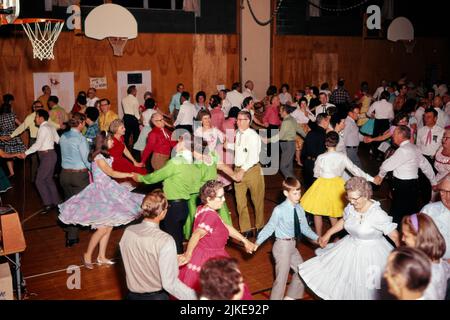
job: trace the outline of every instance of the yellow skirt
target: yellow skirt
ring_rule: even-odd
[[[334,178],[318,178],[302,197],[300,202],[305,211],[315,215],[327,216],[335,218],[339,218],[343,216],[343,211],[346,203],[345,196],[344,179],[340,177],[336,177]]]

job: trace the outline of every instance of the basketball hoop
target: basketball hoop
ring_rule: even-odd
[[[402,42],[405,48],[406,52],[406,53],[411,54],[413,53],[413,50],[415,46],[416,42],[415,40],[397,40],[401,42]]]
[[[113,49],[113,54],[116,56],[123,56],[123,50],[127,42],[128,38],[126,37],[108,37],[108,40],[111,45]]]
[[[64,20],[60,19],[31,18],[30,18],[25,19],[15,19],[14,24],[21,24],[24,30],[31,42],[33,50],[33,58],[37,58],[41,60],[48,59],[54,59],[53,48],[54,50],[54,45],[60,34],[64,25]]]

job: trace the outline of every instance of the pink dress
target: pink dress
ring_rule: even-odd
[[[193,233],[198,227],[203,229],[208,232],[204,237],[200,239],[192,254],[190,261],[187,265],[181,267],[179,277],[182,282],[198,292],[200,291],[199,275],[203,264],[211,258],[220,257],[230,257],[225,248],[229,235],[228,230],[222,221],[217,212],[205,206],[198,206],[193,228]],[[246,284],[245,286],[243,300],[251,300],[252,296]]]

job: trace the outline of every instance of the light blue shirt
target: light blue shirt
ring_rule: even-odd
[[[432,218],[437,227],[444,238],[446,243],[446,251],[443,257],[445,259],[450,259],[450,210],[446,208],[442,201],[438,201],[440,202],[436,202],[428,204],[422,208],[421,212],[426,214]]]
[[[171,101],[169,105],[169,110],[171,114],[174,110],[174,109],[178,109],[179,111],[181,104],[180,102],[181,94],[182,93],[178,92],[177,93],[173,95]]]
[[[274,208],[270,219],[268,222],[258,235],[256,242],[257,246],[261,244],[275,232],[276,238],[286,239],[295,237],[294,222],[294,205],[287,199],[282,203]],[[312,231],[307,222],[304,209],[299,204],[295,205],[300,224],[301,233],[312,240],[316,241],[318,237],[316,233]]]
[[[88,160],[89,150],[89,145],[87,139],[76,129],[72,128],[71,130],[63,134],[60,139],[60,145],[62,161],[62,168],[67,169],[79,170],[84,168],[90,169],[91,166]]]

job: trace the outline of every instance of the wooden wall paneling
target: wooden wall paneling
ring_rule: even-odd
[[[337,77],[343,77],[346,81],[346,86],[352,96],[358,90],[361,82],[365,80],[369,82],[370,90],[374,91],[382,79],[393,80],[398,80],[403,72],[407,73],[410,79],[417,82],[424,77],[427,64],[437,64],[440,68],[440,77],[445,77],[449,72],[449,64],[448,57],[450,52],[448,39],[438,38],[418,38],[413,54],[406,54],[405,49],[401,43],[393,43],[386,40],[364,40],[359,37],[294,36],[274,36],[272,83],[279,87],[283,82],[288,82],[293,90],[301,88],[308,84],[320,85],[325,78],[332,88],[336,85]],[[337,69],[333,69],[332,64],[328,67],[320,66],[321,62],[329,64],[325,57],[327,54],[329,59],[338,58]]]
[[[192,98],[198,91],[203,90],[208,97],[217,92],[216,85],[223,84],[227,87],[231,87],[232,82],[239,80],[239,56],[237,40],[233,40],[234,36],[214,35],[194,35],[193,78],[193,85]]]

